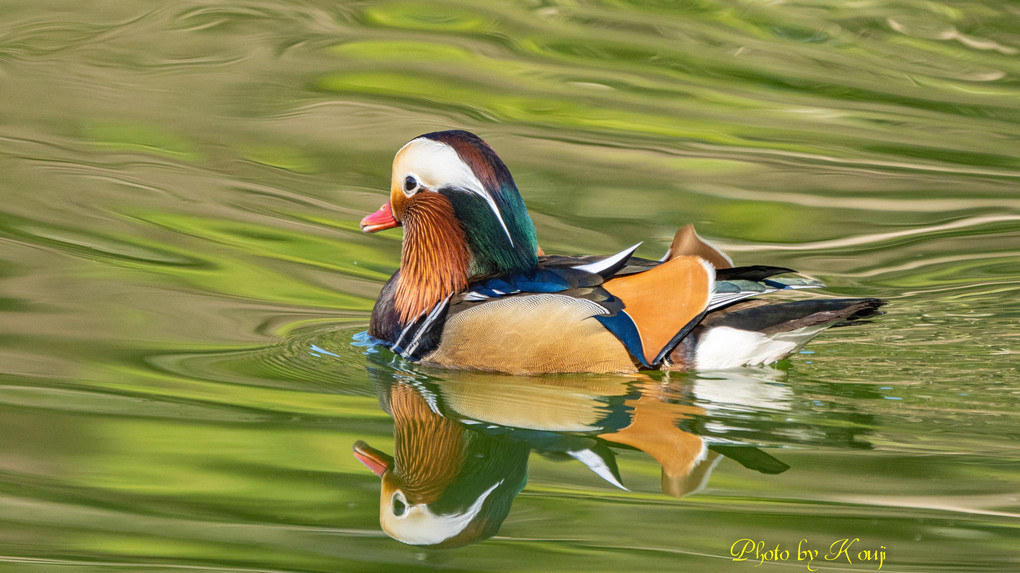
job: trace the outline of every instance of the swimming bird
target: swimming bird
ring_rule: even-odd
[[[750,298],[775,291],[819,287],[821,283],[794,273],[791,269],[759,265],[734,268],[731,258],[698,236],[690,224],[678,231],[666,255],[659,261],[634,257],[637,245],[610,256],[545,255],[539,247],[535,228],[508,168],[488,144],[471,132],[457,130],[428,133],[411,140],[398,151],[393,161],[389,201],[361,221],[361,230],[372,233],[402,225],[404,231],[400,267],[384,286],[372,311],[368,334],[406,359],[437,367],[528,374],[560,372],[632,372],[643,369],[720,369],[772,363],[797,350],[826,327],[879,314],[880,299],[816,299],[789,301]]]

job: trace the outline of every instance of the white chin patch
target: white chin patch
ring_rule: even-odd
[[[699,340],[695,352],[695,368],[701,370],[724,369],[768,364],[781,359],[800,348],[824,329],[825,325],[818,325],[785,332],[776,333],[770,335],[723,326],[709,329]]]

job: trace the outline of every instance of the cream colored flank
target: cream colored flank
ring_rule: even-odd
[[[449,368],[495,370],[516,374],[559,372],[635,372],[635,366],[623,344],[591,316],[606,313],[602,307],[590,301],[557,294],[536,294],[501,298],[453,315],[446,322],[440,347],[423,359],[424,363]]]

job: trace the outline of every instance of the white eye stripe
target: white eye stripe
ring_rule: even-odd
[[[446,144],[426,138],[418,138],[406,144],[397,154],[394,164],[394,177],[400,177],[399,182],[403,191],[406,177],[413,176],[417,178],[419,184],[434,190],[445,188],[453,188],[474,194],[485,200],[490,209],[495,215],[513,247],[514,243],[511,235],[492,196],[486,192],[484,186],[468,165],[464,163],[454,149]]]
[[[485,501],[505,480],[500,480],[485,491],[467,508],[462,513],[446,514],[434,514],[428,504],[407,505],[404,516],[397,517],[390,511],[381,508],[380,525],[389,536],[411,545],[430,545],[437,544],[462,532],[479,514]]]

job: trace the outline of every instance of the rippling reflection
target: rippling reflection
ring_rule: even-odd
[[[750,408],[783,409],[789,397],[784,387],[772,385],[769,376],[779,371],[765,369],[728,372],[720,378],[668,375],[658,381],[646,375],[517,377],[483,373],[444,373],[442,378],[387,368],[371,367],[382,408],[394,418],[393,456],[360,440],[354,444],[354,456],[381,479],[380,524],[388,535],[407,544],[452,547],[476,542],[495,535],[527,482],[529,453],[535,452],[550,459],[580,462],[612,486],[628,490],[615,458],[619,449],[639,449],[661,465],[661,491],[678,499],[701,490],[723,455],[761,474],[779,474],[790,467],[763,450],[724,437],[704,437],[708,410],[696,404],[698,395],[713,395],[723,382],[727,396],[719,402]]]

